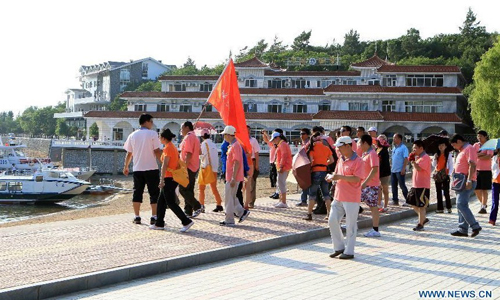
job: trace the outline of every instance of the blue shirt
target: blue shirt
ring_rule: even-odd
[[[226,168],[227,154],[229,143],[226,141],[224,141],[221,146],[221,169],[222,173],[225,173],[226,172]],[[246,151],[242,151],[243,160],[244,174],[245,178],[247,176],[247,172],[250,170],[245,152]]]
[[[391,172],[394,173],[401,172],[403,168],[405,158],[406,159],[407,159],[409,154],[408,149],[403,143],[400,143],[400,145],[396,146],[396,144],[392,150],[392,165]]]

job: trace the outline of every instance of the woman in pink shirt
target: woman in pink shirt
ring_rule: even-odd
[[[362,153],[364,179],[361,186],[362,190],[361,199],[370,209],[372,217],[372,222],[373,228],[368,232],[363,235],[366,237],[380,237],[379,228],[379,223],[378,196],[380,192],[379,162],[378,153],[373,149],[372,144],[373,141],[370,135],[365,134],[360,138],[358,146]]]
[[[412,187],[408,194],[406,203],[410,204],[419,217],[419,222],[415,228],[412,229],[415,231],[420,231],[424,230],[424,224],[430,221],[426,217],[426,209],[429,204],[431,177],[431,160],[424,150],[424,145],[422,140],[416,140],[413,144],[413,150],[412,155],[409,156],[409,160],[413,168],[412,181]]]
[[[491,191],[492,183],[491,159],[493,155],[493,150],[480,150],[481,146],[489,139],[486,131],[480,130],[477,134],[477,138],[478,142],[473,145],[474,149],[478,152],[477,157],[478,158],[476,167],[477,171],[477,184],[475,189],[475,193],[477,197],[481,204],[481,208],[478,214],[486,214],[487,203],[489,190]]]
[[[286,199],[286,193],[287,189],[286,185],[286,181],[288,174],[292,167],[292,158],[290,146],[288,144],[286,139],[283,135],[278,132],[274,132],[270,141],[276,145],[277,145],[276,156],[276,167],[278,174],[277,178],[277,182],[278,188],[280,192],[279,199],[280,201],[274,207],[281,208],[287,208]]]

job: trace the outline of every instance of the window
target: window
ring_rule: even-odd
[[[7,183],[5,182],[0,182],[0,191],[6,191],[7,187]]]
[[[395,101],[382,101],[382,111],[387,112],[397,111],[396,110]]]
[[[146,111],[146,104],[135,104],[134,107],[134,111]]]
[[[285,80],[282,80],[278,78],[276,78],[272,80],[268,80],[268,88],[272,88],[279,89],[284,87],[285,85]]]
[[[247,112],[257,112],[257,105],[254,103],[244,103],[244,111]]]
[[[200,91],[208,92],[212,91],[213,87],[214,86],[210,83],[204,82],[206,83],[200,84]]]
[[[310,87],[310,81],[306,81],[306,80],[301,78],[299,79],[293,79],[292,82],[292,88],[306,88]]]
[[[349,80],[343,80],[342,83],[344,85],[357,85],[357,82],[355,80],[351,80],[347,79]]]
[[[9,191],[12,192],[22,192],[23,187],[23,183],[21,182],[9,182],[8,187],[9,185]]]
[[[115,141],[119,141],[123,140],[123,129],[121,128],[113,128],[113,140]]]
[[[161,104],[157,104],[157,111],[160,112],[169,112],[169,105],[168,105],[165,103],[159,103]]]
[[[317,81],[321,83],[318,83],[318,87],[326,88],[327,87],[332,84],[336,84],[336,81],[334,80],[325,80],[321,81]]]
[[[318,105],[318,111],[329,111],[331,107],[330,104],[331,103],[325,102]]]
[[[120,72],[120,91],[123,91],[125,88],[130,82],[130,70],[128,69],[121,69]]]
[[[192,106],[188,104],[183,104],[185,105],[180,105],[179,111],[182,112],[192,112]]]
[[[405,111],[408,112],[433,113],[438,113],[442,112],[442,102],[434,101],[406,101],[405,104]]]
[[[212,112],[213,110],[213,106],[211,104],[207,104],[205,107],[205,112]]]
[[[293,113],[307,113],[307,105],[303,104],[297,104],[293,105]]]
[[[245,87],[257,87],[257,80],[250,78],[252,79],[246,79],[245,82]]]
[[[174,91],[186,91],[186,85],[183,83],[175,83],[174,86]]]
[[[143,62],[142,65],[142,77],[143,79],[148,78],[148,64],[147,62]]]
[[[354,111],[368,111],[368,104],[366,103],[349,103],[349,110]]]
[[[269,104],[268,107],[268,112],[271,113],[282,113],[282,105],[280,104]]]
[[[406,78],[406,86],[421,87],[442,87],[443,85],[443,75],[438,75],[426,74],[424,75],[407,75]]]
[[[397,86],[397,76],[395,75],[388,75],[383,78],[383,82],[384,86],[389,86],[393,87]]]
[[[370,79],[372,80],[368,80],[368,85],[380,85],[380,81],[377,79]]]

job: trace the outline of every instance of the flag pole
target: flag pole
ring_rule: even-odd
[[[232,60],[232,58],[230,58],[227,64],[223,70],[223,71],[220,75],[216,83],[213,87],[214,87],[210,93],[209,96],[203,106],[202,110],[197,118],[195,122],[195,124],[198,122],[201,117],[203,113],[204,112],[205,112],[208,102],[211,97],[213,92],[214,92],[214,88],[218,85],[220,81],[222,76],[225,72],[227,68]]]

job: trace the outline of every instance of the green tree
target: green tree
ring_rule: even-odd
[[[90,137],[97,137],[98,139],[99,135],[99,129],[96,123],[94,122],[89,128],[89,133]]]
[[[342,48],[342,53],[345,54],[353,55],[360,54],[362,53],[363,49],[362,45],[359,39],[360,37],[359,33],[355,30],[351,29],[344,37],[344,42]]]
[[[68,136],[69,128],[64,119],[57,119],[56,131],[56,135],[61,136]]]
[[[471,108],[471,114],[476,127],[487,131],[490,136],[500,137],[500,40],[497,40],[493,47],[484,54],[474,70],[474,84],[475,86],[470,95],[469,101]]]
[[[421,51],[422,45],[421,46],[422,41],[419,30],[418,30],[414,28],[409,28],[411,29],[407,30],[407,34],[403,36],[400,38],[401,42],[401,47],[402,49],[405,53],[406,57],[415,57],[420,55]]]
[[[161,82],[157,81],[148,81],[144,82],[139,86],[135,89],[135,91],[142,92],[149,91],[153,91],[160,92],[161,90]]]
[[[257,44],[248,51],[248,55],[257,57],[261,57],[266,50],[268,46],[264,39],[260,39]]]
[[[127,101],[121,98],[121,94],[119,94],[112,100],[108,107],[110,111],[126,111],[127,109]]]
[[[310,41],[309,42],[312,32],[312,30],[308,31],[310,32],[306,32],[304,31],[295,38],[291,47],[293,49],[291,50],[299,51],[303,51],[308,50]]]

